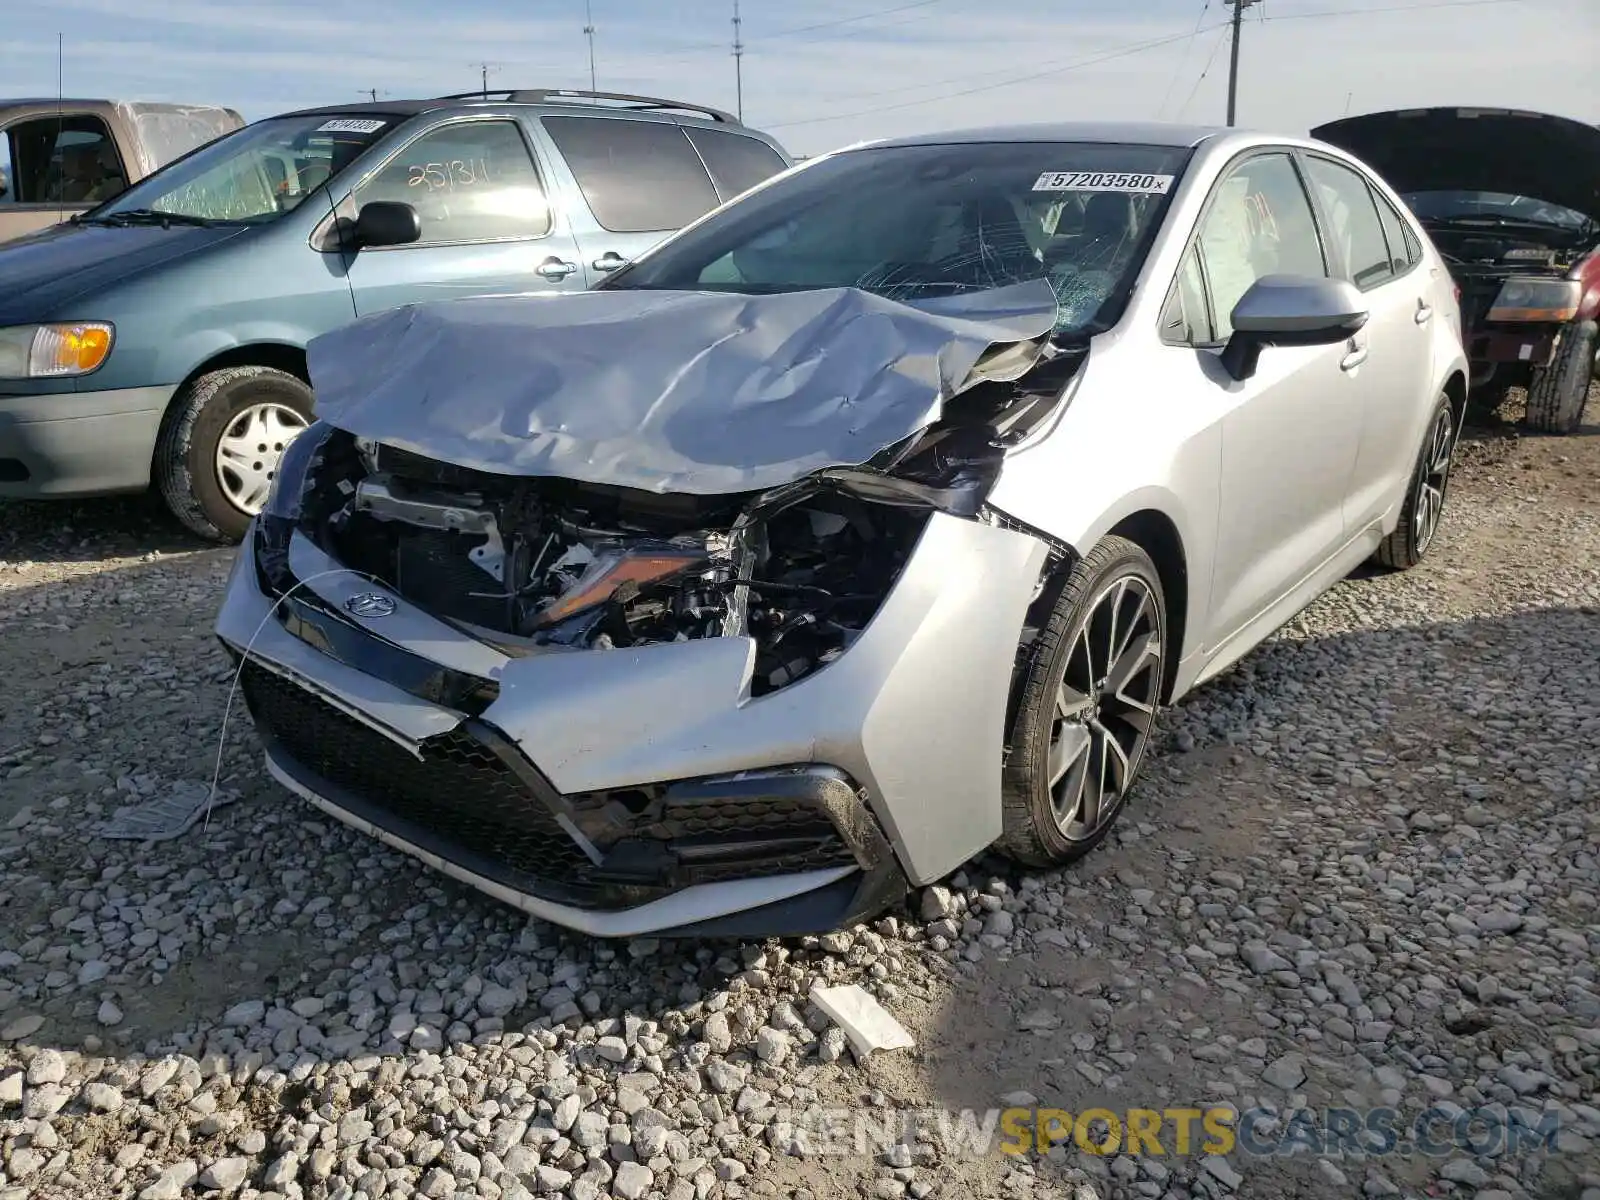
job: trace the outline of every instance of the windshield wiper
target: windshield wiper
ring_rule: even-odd
[[[1425,223],[1434,225],[1480,227],[1478,226],[1531,228],[1564,231],[1570,231],[1574,227],[1558,222],[1526,217],[1515,217],[1496,214],[1462,214],[1453,216],[1425,218]]]
[[[165,228],[176,225],[210,228],[218,223],[210,219],[183,213],[173,213],[149,209],[132,209],[98,216],[81,218],[80,223],[104,224],[109,226],[124,225],[143,225],[158,224]]]

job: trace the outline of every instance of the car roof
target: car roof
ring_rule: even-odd
[[[763,138],[767,135],[747,126],[731,114],[705,105],[656,97],[562,89],[507,90],[503,89],[426,98],[389,100],[308,108],[276,115],[283,117],[363,116],[406,119],[427,113],[483,106],[534,106],[555,111],[570,111],[588,115],[643,117],[682,123],[713,124]]]
[[[1079,142],[1150,145],[1189,149],[1213,137],[1241,132],[1220,127],[1151,122],[1056,122],[982,127],[885,139],[872,142],[874,146],[892,146],[1021,142]]]

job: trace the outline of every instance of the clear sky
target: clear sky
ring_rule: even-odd
[[[1075,118],[1173,119],[1221,124],[1226,112],[1226,0],[944,0],[743,0],[744,116],[798,153],[815,153],[862,138],[990,123]],[[344,5],[290,0],[19,0],[0,15],[0,93],[54,96],[57,84],[57,33],[64,35],[64,89],[77,96],[219,103],[255,119],[296,107],[359,101],[367,88],[389,97],[433,95],[476,88],[486,59],[491,87],[588,86],[584,0],[348,0]],[[1262,0],[1246,10],[1239,101],[1239,124],[1297,132],[1342,113],[1431,104],[1477,104],[1538,109],[1600,123],[1600,0]],[[730,0],[592,0],[598,87],[736,107]]]

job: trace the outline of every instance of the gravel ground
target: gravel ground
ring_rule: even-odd
[[[177,841],[140,845],[95,836],[119,804],[211,779],[230,674],[209,628],[230,555],[184,541],[150,501],[0,508],[0,822],[0,1199],[211,1196],[332,1198],[845,1196],[1113,1198],[1423,1196],[1600,1200],[1600,504],[1600,428],[1561,440],[1484,431],[1465,444],[1440,544],[1417,572],[1345,582],[1227,676],[1164,716],[1163,744],[1117,837],[1076,869],[1030,877],[984,860],[873,925],[821,938],[761,945],[586,941],[537,924],[330,823],[265,780],[247,720],[230,728],[221,774],[241,798]],[[1068,1110],[1185,1107],[1475,1109],[1559,1122],[1553,1147],[1430,1156],[1097,1155],[1062,1146],[1041,1159],[959,1153],[947,1141],[828,1155],[795,1114],[819,1106],[987,1109],[1036,1101]],[[805,998],[815,982],[862,982],[916,1035],[918,1048],[857,1061]]]

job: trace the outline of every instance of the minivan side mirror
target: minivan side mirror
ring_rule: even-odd
[[[372,201],[362,206],[357,215],[352,232],[352,239],[356,248],[371,248],[406,245],[417,242],[421,236],[421,221],[417,210],[410,204],[391,201]]]
[[[1232,378],[1241,382],[1255,374],[1262,347],[1331,345],[1350,337],[1364,327],[1370,317],[1360,292],[1350,282],[1323,277],[1288,275],[1271,275],[1258,278],[1237,302],[1231,315],[1233,332],[1221,355],[1222,364]]]

